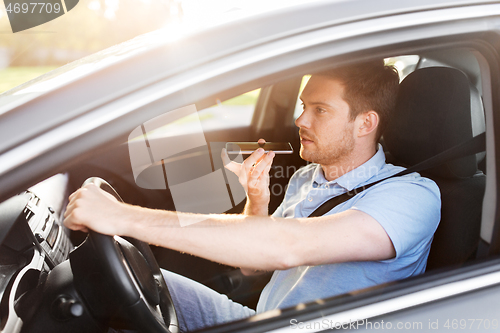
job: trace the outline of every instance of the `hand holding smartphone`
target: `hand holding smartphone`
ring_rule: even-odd
[[[231,155],[240,154],[251,154],[259,148],[263,148],[267,152],[272,151],[276,154],[293,154],[293,148],[289,142],[267,142],[263,143],[253,142],[226,142],[226,148],[227,154]]]

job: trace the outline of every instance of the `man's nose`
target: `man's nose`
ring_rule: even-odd
[[[295,125],[300,128],[310,128],[310,120],[306,111],[305,109],[300,116],[295,120]]]

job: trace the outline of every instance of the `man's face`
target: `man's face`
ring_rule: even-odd
[[[301,139],[300,157],[305,160],[327,166],[340,163],[348,163],[350,155],[354,149],[355,144],[354,129],[354,121],[351,121],[349,114],[349,105],[342,98],[344,89],[342,84],[336,80],[322,76],[312,76],[302,93],[300,97],[303,103],[303,114],[294,122],[298,126]]]

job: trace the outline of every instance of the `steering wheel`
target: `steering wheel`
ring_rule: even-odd
[[[90,231],[84,242],[69,255],[74,284],[94,317],[101,321],[107,321],[112,325],[118,325],[118,328],[134,328],[142,332],[167,333],[179,333],[178,321],[171,297],[162,274],[154,256],[148,244],[132,238],[113,237]],[[92,183],[115,196],[119,201],[124,202],[111,185],[101,178],[93,177],[86,180],[82,186]]]

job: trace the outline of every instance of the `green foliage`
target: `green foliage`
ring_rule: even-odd
[[[260,91],[260,89],[257,89],[238,96],[222,102],[223,105],[255,105],[257,101]]]
[[[9,62],[11,66],[60,66],[72,61],[133,38],[137,36],[163,27],[174,19],[173,12],[177,18],[182,15],[182,10],[178,9],[179,3],[173,0],[154,0],[150,1],[138,0],[122,0],[118,1],[94,0],[80,0],[75,7],[64,15],[42,25],[13,34],[4,8],[0,8],[0,48],[6,48],[10,56]],[[109,6],[114,3],[114,7]]]

